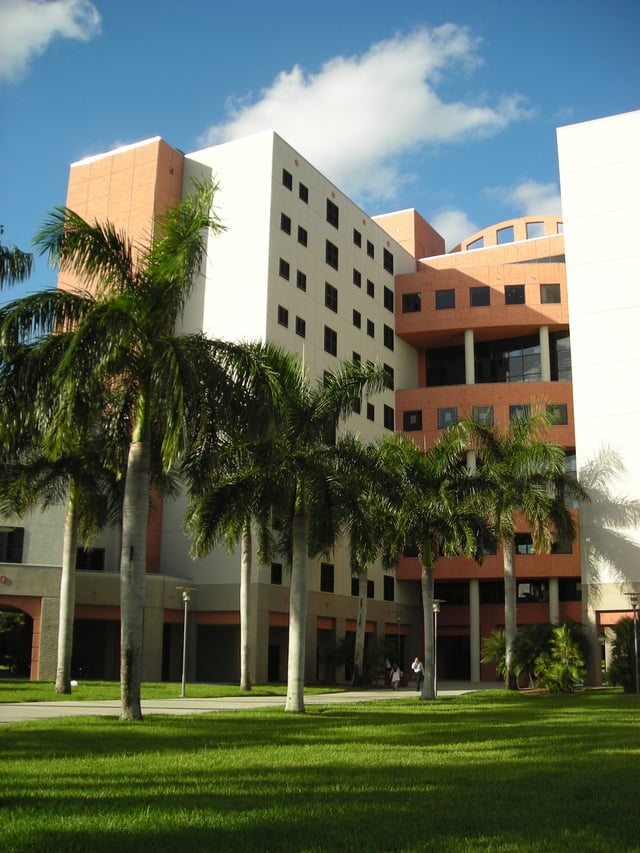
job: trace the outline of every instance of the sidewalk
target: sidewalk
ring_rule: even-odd
[[[48,702],[0,703],[0,723],[16,722],[61,717],[84,716],[119,716],[121,700],[85,701],[62,700]],[[142,700],[142,716],[158,714],[178,715],[272,707],[285,707],[285,696],[254,696],[250,695],[239,697],[209,698],[186,698]],[[306,695],[304,701],[307,706],[383,700],[418,699],[415,688],[408,687],[395,691],[388,688]],[[438,697],[456,696],[483,689],[500,689],[502,684],[487,683],[479,684],[446,682],[438,691]]]

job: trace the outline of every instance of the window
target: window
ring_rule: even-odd
[[[394,272],[394,258],[391,252],[385,248],[383,251],[383,266],[385,270],[391,274],[395,273]]]
[[[473,406],[472,413],[472,418],[474,422],[481,425],[491,427],[494,425],[494,408],[490,405],[485,406]]]
[[[300,183],[299,186],[299,197],[302,202],[308,204],[308,200],[309,194],[308,188],[304,184]]]
[[[540,298],[541,304],[559,304],[561,301],[561,292],[559,284],[540,284]]]
[[[359,596],[359,577],[351,577],[351,596]]]
[[[418,547],[415,543],[411,543],[406,545],[403,549],[403,557],[412,558],[419,557],[419,552]]]
[[[361,328],[361,313],[353,308],[353,325],[358,328]]]
[[[551,554],[570,555],[573,551],[571,539],[560,537],[557,533],[553,535],[553,540],[551,544]]]
[[[383,575],[383,599],[386,601],[395,601],[395,588],[394,577],[389,575]]]
[[[526,235],[527,239],[530,239],[539,237],[544,236],[544,223],[540,221],[534,222],[526,222]]]
[[[484,246],[484,236],[482,236],[467,244],[467,250],[473,250],[485,247]]]
[[[307,248],[308,242],[308,233],[306,229],[301,226],[298,226],[297,235],[298,243]]]
[[[521,581],[517,583],[517,601],[523,603],[541,603],[548,602],[549,598],[548,585],[548,580],[533,580],[529,581]]]
[[[394,309],[394,293],[391,289],[384,285],[383,294],[383,300],[384,308],[388,310],[393,313]]]
[[[413,313],[421,311],[421,293],[406,293],[402,295],[402,313]]]
[[[367,295],[373,298],[375,295],[375,287],[374,282],[370,281],[372,280],[367,279],[367,285],[366,287]]]
[[[361,402],[362,404],[361,398],[356,398],[353,402],[353,413],[356,414],[360,414],[361,412]]]
[[[285,327],[289,327],[288,326],[289,313],[287,309],[280,305],[278,305],[277,316],[277,323]]]
[[[530,415],[530,406],[526,404],[509,405],[509,414],[510,422],[513,423],[520,421],[521,422],[529,419]]]
[[[534,555],[532,537],[530,533],[515,533],[515,553],[518,555],[524,555],[529,556]]]
[[[514,242],[514,226],[508,226],[497,230],[496,236],[498,245]]]
[[[470,287],[470,307],[482,307],[490,305],[490,288],[487,286]]]
[[[330,224],[337,229],[339,226],[339,209],[337,205],[329,199],[327,199],[326,206],[326,221]]]
[[[384,376],[384,384],[386,388],[390,390],[394,390],[394,368],[387,364],[383,364]]]
[[[354,351],[352,353],[352,361],[355,363],[361,363],[361,356],[358,352]]]
[[[367,335],[373,338],[375,335],[375,326],[373,321],[369,319],[367,320],[366,329]]]
[[[580,578],[558,578],[558,585],[559,601],[581,601],[581,585]]]
[[[375,408],[373,404],[368,402],[366,408],[366,416],[368,420],[373,421],[375,420]]]
[[[437,425],[439,429],[444,429],[458,422],[458,412],[457,407],[449,407],[447,408],[439,408],[437,411]]]
[[[358,230],[354,228],[353,233],[353,242],[357,247],[361,247],[362,243],[362,238],[361,234]]]
[[[360,271],[354,268],[353,271],[353,284],[357,286],[357,287],[361,287],[362,277]]]
[[[504,581],[480,581],[479,586],[479,594],[480,604],[504,604]]]
[[[372,260],[375,256],[375,251],[373,243],[371,241],[367,240],[366,248],[367,254]]]
[[[282,174],[282,183],[288,190],[292,190],[293,184],[293,177],[291,173],[285,169],[283,169]]]
[[[337,332],[325,325],[324,330],[324,351],[335,357],[337,354]]]
[[[403,429],[405,432],[414,431],[422,431],[422,410],[408,410],[403,412]]]
[[[270,581],[272,585],[282,585],[282,575],[283,567],[281,563],[273,562],[271,564],[271,577]]]
[[[567,404],[559,403],[553,403],[548,405],[547,406],[547,412],[553,419],[554,425],[568,425],[568,419]]]
[[[105,548],[90,548],[78,547],[76,555],[76,570],[81,571],[104,571],[105,561]]]
[[[375,597],[375,588],[374,581],[372,580],[367,580],[367,598],[372,599]]]
[[[280,257],[279,264],[279,275],[288,281],[290,277],[290,264],[286,261]]]
[[[307,287],[307,278],[306,274],[299,270],[297,270],[296,283],[297,287],[302,291],[306,291]]]
[[[338,292],[336,288],[327,282],[325,282],[325,306],[330,310],[337,313],[338,307]]]
[[[284,213],[281,213],[281,230],[287,234],[291,234],[291,225],[292,225],[290,217]]]
[[[465,582],[436,582],[434,585],[434,597],[444,602],[448,605],[469,605],[469,584]]]
[[[320,590],[324,592],[334,593],[334,565],[332,564],[324,562],[320,564]]]
[[[394,347],[394,330],[390,327],[385,324],[383,327],[383,342],[385,347],[393,351]]]
[[[295,328],[296,334],[305,339],[306,333],[306,322],[302,317],[296,316]]]
[[[337,270],[339,263],[339,252],[338,247],[334,245],[330,240],[326,240],[326,244],[325,257],[326,263],[332,267]]]
[[[524,285],[507,285],[505,288],[505,304],[510,305],[521,304],[525,304],[525,289]]]
[[[455,308],[455,289],[448,289],[446,290],[440,290],[435,292],[435,305],[436,309],[448,309]]]
[[[384,428],[394,432],[395,426],[395,416],[393,408],[385,404],[383,408],[383,424]]]
[[[464,346],[456,346],[433,349],[427,352],[426,357],[427,362],[426,366],[427,382],[427,387],[439,387],[465,384],[465,357]]]
[[[563,222],[557,222],[557,234],[562,234],[564,233],[564,229]]]
[[[0,530],[0,562],[15,563],[21,563],[23,555],[24,527],[5,527],[4,530]]]
[[[536,382],[541,381],[541,361],[540,340],[538,334],[496,341],[480,341],[475,344],[475,377],[477,383],[522,382]],[[552,379],[554,378],[553,355],[552,356]]]

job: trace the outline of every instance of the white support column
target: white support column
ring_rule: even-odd
[[[469,613],[470,617],[469,621],[470,629],[470,675],[471,681],[475,683],[480,682],[481,678],[480,658],[481,654],[480,641],[480,614],[479,591],[479,580],[476,578],[472,578],[469,584]]]
[[[474,345],[474,335],[473,330],[465,330],[464,336],[465,356],[465,382],[467,385],[471,385],[475,384],[475,368]]]
[[[549,620],[551,624],[556,625],[560,623],[559,590],[558,578],[549,578]]]
[[[539,330],[540,351],[541,361],[541,381],[546,382],[551,382],[551,377],[550,346],[549,341],[549,330],[548,326],[542,326]]]

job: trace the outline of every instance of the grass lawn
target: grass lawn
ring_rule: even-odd
[[[355,704],[311,706],[304,715],[289,715],[278,709],[217,713],[187,717],[148,716],[143,723],[123,723],[114,718],[76,718],[1,725],[2,770],[0,848],[5,851],[243,851],[578,851],[640,851],[638,796],[640,789],[640,700],[617,691],[601,690],[566,696],[531,695],[489,691],[423,703],[416,698]]]

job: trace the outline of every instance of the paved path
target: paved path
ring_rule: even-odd
[[[65,700],[46,702],[0,703],[0,723],[14,722],[61,717],[82,716],[119,716],[120,700],[81,701]],[[172,715],[184,715],[217,711],[243,710],[270,707],[284,707],[285,696],[258,696],[248,695],[239,697],[207,698],[143,699],[141,704],[143,715],[159,714]],[[385,689],[337,692],[305,696],[305,705],[320,705],[370,701],[385,699],[398,700],[416,698],[416,689],[406,688],[396,691]],[[482,689],[500,688],[502,684],[448,684],[437,692],[439,696],[455,696]]]

